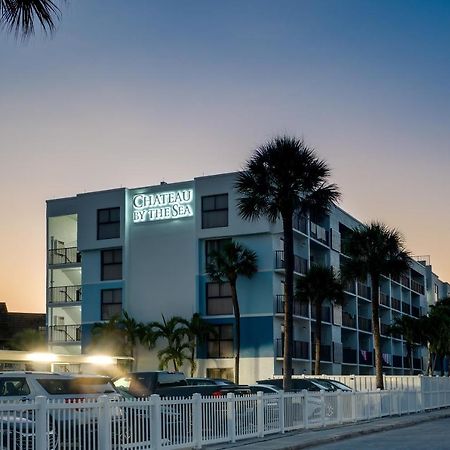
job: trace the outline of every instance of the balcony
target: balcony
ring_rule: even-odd
[[[326,362],[330,362],[332,361],[331,354],[331,346],[329,345],[320,345],[320,360]],[[312,344],[312,360],[316,359],[315,358],[315,346],[316,345]]]
[[[329,231],[324,228],[311,221],[310,222],[310,236],[316,240],[326,245],[330,244],[329,243]]]
[[[411,289],[416,292],[420,294],[424,295],[424,285],[412,279],[411,280]]]
[[[331,308],[327,306],[322,306],[321,311],[321,317],[323,322],[327,322],[331,323]],[[316,318],[316,314],[315,305],[312,305],[311,310],[311,318],[315,320]]]
[[[409,314],[410,316],[411,312],[411,307],[408,303],[402,302],[402,312],[405,314]]]
[[[294,301],[293,304],[293,313],[295,316],[299,316],[307,318],[309,317],[309,304],[304,302]],[[285,307],[284,295],[276,295],[276,314],[284,314],[285,310],[284,305]]]
[[[364,331],[371,332],[372,332],[372,324],[371,319],[369,319],[362,317],[358,317],[358,319],[359,329]]]
[[[307,234],[307,218],[304,216],[300,214],[296,214],[294,215],[293,224],[293,228],[298,231],[299,231],[304,234]]]
[[[391,299],[391,303],[392,309],[394,309],[400,311],[401,309],[401,302],[400,300],[393,297]]]
[[[52,249],[48,250],[48,265],[58,265],[81,264],[81,254],[76,247],[68,247],[66,248],[62,248]]]
[[[379,297],[379,301],[380,305],[387,306],[385,307],[390,307],[390,300],[389,295],[386,294],[382,292],[380,292]]]
[[[390,331],[389,333],[390,327],[390,325],[384,323],[380,323],[380,331],[381,335],[388,336],[390,336]]]
[[[356,317],[351,315],[350,313],[344,311],[342,314],[342,324],[343,326],[356,329]]]
[[[306,274],[308,269],[308,261],[304,258],[294,254],[294,272],[301,274]],[[285,269],[285,265],[284,252],[283,250],[276,250],[275,253],[275,269]]]
[[[293,358],[298,359],[309,359],[309,343],[302,341],[294,340],[293,345]],[[284,357],[284,339],[276,339],[276,357]]]
[[[371,298],[371,288],[368,286],[360,282],[357,283],[358,291],[358,296],[363,297],[370,300]]]
[[[359,364],[362,365],[367,365],[371,366],[373,365],[372,352],[364,350],[360,350],[359,355]]]
[[[346,364],[357,364],[357,350],[355,349],[343,347],[343,363]]]
[[[420,308],[418,307],[412,306],[411,311],[411,315],[418,318],[419,316],[420,318]]]
[[[403,274],[400,277],[400,281],[402,285],[409,288],[410,286],[410,278],[407,276]]]
[[[399,355],[393,355],[392,358],[392,363],[393,367],[400,368],[402,367],[402,363],[403,357]]]
[[[50,342],[55,343],[76,343],[81,342],[81,325],[56,325],[48,327],[48,337]]]
[[[82,299],[82,293],[81,286],[61,286],[57,287],[50,287],[48,290],[48,298],[49,303],[69,303],[80,302]]]

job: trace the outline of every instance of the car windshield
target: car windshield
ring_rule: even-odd
[[[52,395],[68,395],[91,394],[100,394],[113,393],[115,391],[110,383],[108,378],[98,377],[77,377],[75,378],[60,378],[37,379],[37,381],[44,389],[48,393]]]

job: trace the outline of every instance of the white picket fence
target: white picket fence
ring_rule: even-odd
[[[407,414],[450,406],[450,378],[423,378],[420,389],[347,392],[312,392],[269,394],[259,393],[251,396],[203,397],[197,394],[190,398],[161,398],[155,395],[143,400],[112,400],[105,396],[98,399],[74,403],[49,400],[39,396],[34,402],[0,403],[0,449],[5,450],[47,450],[76,448],[86,450],[129,450],[194,448],[296,430],[315,428],[395,415]]]

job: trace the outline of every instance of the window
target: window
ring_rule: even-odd
[[[97,240],[105,239],[120,238],[120,207],[114,207],[116,208],[102,209],[97,210]]]
[[[216,333],[211,333],[208,337],[207,357],[211,358],[231,358],[234,356],[233,347],[233,325],[219,325],[215,327]]]
[[[101,291],[101,320],[110,320],[112,317],[120,315],[122,311],[122,289],[107,289]]]
[[[218,195],[206,196],[202,197],[202,228],[207,228],[224,227],[228,226],[228,194],[222,194]]]
[[[205,241],[205,260],[207,265],[211,262],[210,259],[212,253],[215,252],[221,252],[227,244],[231,243],[233,239],[227,238],[223,238],[225,239],[221,239],[209,240]]]
[[[234,369],[232,368],[207,368],[206,373],[207,377],[210,378],[217,379],[234,381]]]
[[[114,249],[110,250],[102,250],[102,259],[101,263],[102,267],[101,274],[101,280],[113,280],[122,279],[122,249]]]
[[[25,378],[4,378],[0,380],[0,397],[25,396],[30,394],[30,390]]]
[[[206,303],[207,315],[228,315],[233,314],[233,309],[231,295],[231,288],[229,283],[223,283],[211,282],[206,284]]]

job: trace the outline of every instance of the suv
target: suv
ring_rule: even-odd
[[[0,372],[0,450],[6,449],[11,450],[30,448],[34,448],[35,430],[35,415],[32,409],[8,409],[8,404],[27,404],[38,396],[43,396],[53,400],[60,399],[66,403],[81,402],[86,399],[96,398],[102,395],[108,395],[112,400],[121,398],[112,385],[108,377],[60,374],[47,372],[15,371],[13,372]],[[55,404],[49,403],[49,428],[47,434],[48,449],[53,450],[60,446],[60,439],[70,435],[76,437],[75,429],[81,425],[88,426],[86,419],[88,418],[90,423],[89,427],[91,436],[95,439],[97,418],[95,409],[89,411],[89,403],[85,407],[61,411]]]

